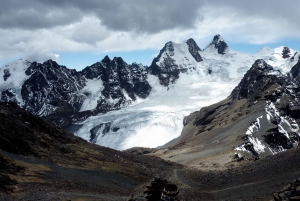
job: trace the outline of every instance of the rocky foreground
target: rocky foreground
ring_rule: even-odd
[[[182,200],[273,200],[273,193],[279,192],[283,187],[300,177],[300,147],[279,154],[255,161],[240,160],[239,162],[235,159],[225,165],[223,169],[211,171],[207,171],[193,168],[166,161],[154,156],[143,155],[147,150],[121,152],[89,143],[65,131],[46,123],[41,119],[21,110],[15,103],[0,103],[0,182],[0,200],[130,200],[146,200],[144,190],[150,184],[153,177],[158,177],[177,185],[180,191],[179,197]]]

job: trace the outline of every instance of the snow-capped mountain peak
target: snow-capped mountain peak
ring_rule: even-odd
[[[166,43],[164,47],[161,50],[159,54],[153,61],[149,68],[151,74],[158,76],[161,84],[165,86],[174,83],[179,77],[179,73],[185,73],[194,72],[201,61],[203,61],[202,57],[200,54],[201,50],[197,44],[193,39],[189,39],[182,43],[178,43],[170,42]]]
[[[216,35],[215,35],[211,43],[209,43],[203,51],[206,52],[212,52],[218,54],[224,55],[225,54],[230,50],[227,44],[219,34],[218,34]]]

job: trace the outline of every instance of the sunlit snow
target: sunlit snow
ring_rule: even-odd
[[[121,150],[137,146],[148,147],[156,147],[164,144],[180,135],[183,127],[183,117],[203,107],[219,101],[227,97],[238,82],[204,82],[192,83],[187,78],[184,85],[184,75],[181,81],[167,88],[160,85],[157,77],[150,75],[148,79],[153,89],[149,97],[141,102],[118,111],[113,111],[106,114],[88,118],[84,123],[83,127],[78,131],[75,134],[85,139],[90,140],[90,130],[101,123],[111,122],[111,130],[102,136],[99,136],[96,143],[102,145]],[[115,127],[116,132],[113,131]]]

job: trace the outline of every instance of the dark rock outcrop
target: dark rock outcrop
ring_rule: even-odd
[[[291,57],[290,50],[288,47],[284,47],[282,53],[282,58],[285,59]]]
[[[83,102],[84,95],[80,94],[79,90],[85,86],[85,81],[81,75],[75,70],[71,70],[62,65],[58,65],[55,61],[50,60],[41,64],[34,61],[25,72],[29,77],[22,86],[21,93],[24,103],[23,108],[35,115],[46,116],[54,113],[58,113],[75,112],[79,111],[81,106]]]
[[[225,54],[228,47],[227,43],[225,42],[219,34],[218,34],[216,35],[215,35],[212,41],[205,49],[216,49],[218,54],[222,54],[223,55]]]
[[[173,83],[179,78],[180,70],[178,69],[178,65],[176,64],[174,59],[172,59],[172,56],[174,56],[174,48],[172,42],[169,42],[165,44],[165,46],[161,49],[159,54],[152,62],[152,63],[149,68],[149,72],[154,75],[158,76],[161,85],[166,86],[167,86],[172,83]],[[164,58],[163,56],[164,53]]]
[[[4,72],[3,78],[5,82],[8,78],[9,77],[11,76],[10,71],[9,69],[5,69],[3,70]]]
[[[3,98],[1,98],[3,102],[14,102],[20,104],[17,99],[16,97],[16,93],[13,89],[9,88],[8,89],[1,91],[1,97]]]
[[[234,99],[242,99],[244,98],[253,100],[258,98],[261,97],[262,92],[269,87],[274,84],[277,83],[281,85],[285,83],[285,78],[280,71],[275,71],[272,66],[268,65],[264,60],[257,60],[247,72],[242,79],[236,88],[232,91],[231,96]],[[270,73],[272,72],[273,74]]]
[[[194,57],[197,62],[203,61],[203,60],[200,54],[199,55],[199,51],[201,51],[201,50],[194,40],[195,39],[190,38],[192,39],[188,39],[187,42],[186,42],[189,48],[189,50],[190,54]]]

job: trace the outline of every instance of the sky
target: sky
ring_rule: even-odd
[[[266,45],[272,48],[280,46],[287,46],[295,50],[300,50],[300,0],[294,0],[213,0],[190,0],[186,1],[178,0],[83,0],[0,0],[0,66],[16,59],[24,59],[41,62],[51,59],[62,65],[80,70],[101,60],[107,55],[112,58],[121,57],[128,63],[135,62],[150,65],[153,59],[166,42],[171,41],[179,43],[191,38],[195,40],[201,49],[205,48],[216,34],[220,34],[232,50],[243,52],[254,53]]]

